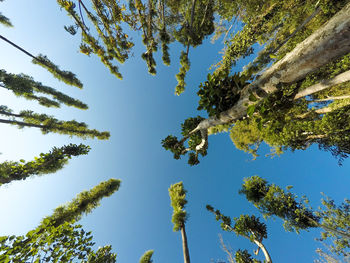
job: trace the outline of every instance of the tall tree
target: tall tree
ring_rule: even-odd
[[[28,232],[25,236],[8,236],[0,237],[0,262],[27,262],[30,260],[33,262],[73,262],[77,259],[87,263],[95,263],[99,262],[112,263],[116,263],[116,254],[111,252],[111,246],[107,246],[100,248],[95,252],[91,249],[95,242],[91,242],[92,238],[91,232],[85,232],[80,225],[74,224],[81,218],[83,213],[89,213],[95,208],[99,206],[101,198],[109,196],[119,189],[120,184],[120,180],[112,179],[101,183],[88,191],[84,191],[79,194],[70,202],[55,209],[52,215],[44,218],[39,226],[33,230]]]
[[[186,232],[185,228],[185,224],[187,220],[187,213],[185,209],[185,206],[187,202],[186,197],[186,191],[183,186],[183,182],[179,182],[170,186],[169,190],[170,202],[171,200],[171,205],[173,209],[172,221],[174,226],[173,229],[175,231],[181,231],[182,239],[182,243],[184,259],[184,263],[190,263],[190,257],[189,252]]]
[[[65,94],[50,87],[46,86],[41,83],[36,81],[31,77],[27,75],[23,74],[14,74],[8,73],[4,70],[0,70],[0,87],[12,91],[15,95],[19,97],[23,97],[29,100],[36,100],[40,105],[48,107],[60,107],[61,103],[66,105],[75,107],[79,109],[87,109],[88,107],[86,104],[76,99],[72,98]],[[39,93],[47,95],[53,97],[49,98],[42,96],[38,96]]]
[[[35,56],[23,48],[14,43],[5,37],[1,35],[0,34],[0,39],[8,43],[28,56],[32,58],[32,63],[39,65],[49,71],[54,77],[63,82],[69,85],[75,86],[79,88],[83,88],[83,85],[79,79],[77,78],[75,74],[69,71],[63,70],[62,70],[55,64],[51,61],[50,61],[46,55],[40,54],[36,56]]]
[[[335,205],[333,200],[327,199],[322,201],[324,208],[318,211],[314,211],[307,205],[308,201],[305,196],[299,200],[295,194],[284,190],[278,186],[273,184],[268,184],[267,181],[257,176],[244,179],[240,193],[246,196],[247,200],[253,203],[265,217],[277,216],[284,221],[284,228],[288,231],[296,231],[298,234],[300,230],[305,230],[311,228],[320,228],[324,231],[322,234],[322,240],[332,236],[334,244],[333,249],[339,253],[345,251],[350,248],[350,201],[347,200],[339,206]]]
[[[90,151],[90,147],[82,144],[78,145],[70,144],[59,148],[54,147],[50,152],[45,154],[41,153],[39,157],[35,157],[33,161],[25,162],[25,160],[21,159],[20,162],[8,161],[0,163],[0,185],[3,184],[9,183],[15,180],[24,180],[29,177],[35,175],[40,175],[44,174],[53,173],[63,168],[67,164],[69,159],[73,156],[85,155]]]
[[[206,152],[208,145],[208,134],[230,129],[237,121],[246,120],[243,126],[252,119],[256,118],[263,121],[259,123],[259,128],[269,124],[270,118],[264,119],[264,114],[278,115],[282,109],[286,119],[284,123],[288,121],[285,109],[294,110],[294,118],[298,120],[307,118],[306,125],[310,124],[316,119],[326,124],[330,118],[338,127],[347,122],[345,113],[347,110],[349,92],[334,85],[348,85],[349,75],[346,55],[350,52],[350,48],[347,44],[350,37],[349,31],[350,25],[349,15],[350,11],[350,4],[346,4],[340,11],[287,54],[249,84],[249,78],[253,75],[244,73],[231,76],[223,74],[209,74],[207,80],[198,93],[200,100],[199,109],[206,109],[209,115],[208,119],[198,118],[196,123],[188,122],[183,124],[183,138],[179,140],[174,136],[168,136],[163,142],[163,146],[174,153],[174,157],[178,158],[182,155],[189,153],[189,164],[198,164],[198,154]],[[297,124],[299,134],[305,135],[304,148],[312,143],[317,143],[321,146],[331,150],[342,158],[348,154],[346,133],[347,129],[335,130],[329,124],[330,136],[321,133],[316,127],[310,130],[303,129]],[[331,90],[331,95],[320,99],[316,95],[310,103],[316,102],[316,110],[310,111],[310,107],[305,106],[305,96],[310,96],[321,90],[320,87]],[[195,145],[188,143],[189,147],[184,146],[186,139],[193,140],[193,136],[197,137]],[[316,87],[312,80],[313,73],[322,78],[315,81],[321,81]],[[320,108],[327,100],[331,102],[334,107]],[[288,144],[282,141],[282,145],[287,147],[298,143],[294,141]],[[278,133],[281,126],[273,128],[272,132]],[[308,90],[308,94],[303,96],[302,90]],[[334,115],[343,116],[345,118],[334,118]],[[343,133],[341,137],[335,138],[339,133]],[[253,144],[259,144],[258,138]],[[329,72],[337,74],[330,76]],[[227,89],[225,85],[229,85]]]
[[[252,216],[246,215],[242,215],[238,218],[234,218],[234,223],[233,227],[231,218],[224,215],[219,210],[215,210],[212,206],[208,205],[206,207],[208,211],[214,214],[217,221],[221,221],[221,226],[222,230],[236,233],[237,235],[245,237],[258,246],[258,248],[255,253],[257,256],[260,248],[263,252],[265,257],[265,262],[270,263],[272,262],[271,258],[267,250],[262,241],[267,238],[267,234],[266,225],[253,215]],[[243,250],[236,251],[236,262],[253,262],[253,259],[247,260],[251,257],[248,252]]]

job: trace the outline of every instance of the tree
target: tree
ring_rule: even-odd
[[[0,237],[0,262],[26,262],[30,260],[33,262],[74,262],[75,258],[87,263],[116,263],[116,254],[111,252],[111,246],[107,246],[100,248],[95,252],[91,249],[95,243],[91,242],[92,238],[91,232],[84,231],[80,225],[75,224],[81,217],[83,213],[89,213],[95,208],[100,205],[100,201],[103,197],[107,197],[117,191],[120,185],[120,180],[115,179],[111,179],[101,183],[90,190],[82,192],[70,202],[55,209],[52,215],[44,218],[39,226],[33,230],[28,232],[25,236],[8,236]]]
[[[35,175],[40,175],[44,174],[53,173],[63,168],[67,164],[69,159],[73,156],[86,155],[89,151],[91,147],[81,144],[79,145],[72,144],[58,148],[54,147],[50,152],[45,154],[41,153],[39,157],[35,157],[33,161],[25,162],[25,160],[21,159],[20,162],[7,161],[0,164],[0,184],[4,184],[9,183],[15,180],[24,180],[29,177]]]
[[[185,227],[185,224],[188,216],[186,211],[184,209],[187,202],[186,197],[186,191],[183,186],[183,182],[179,182],[170,186],[169,190],[169,194],[171,202],[171,205],[173,209],[172,221],[174,225],[173,230],[176,231],[181,231],[182,239],[182,243],[184,259],[184,263],[190,263],[190,258]]]
[[[232,226],[232,222],[231,218],[224,215],[219,210],[215,210],[212,206],[208,205],[206,207],[208,211],[214,214],[217,221],[221,221],[221,226],[222,230],[236,233],[237,235],[245,237],[258,246],[258,249],[254,252],[257,256],[260,248],[263,252],[267,263],[272,262],[271,258],[267,250],[263,244],[262,241],[267,238],[267,234],[266,225],[260,222],[258,218],[253,215],[252,216],[246,215],[242,215],[238,218],[234,218],[234,225]],[[236,261],[244,263],[253,262],[259,262],[252,259],[250,254],[245,250],[238,250],[235,255]]]
[[[75,74],[69,71],[62,70],[56,65],[51,61],[50,61],[46,55],[40,54],[36,56],[33,55],[29,52],[14,43],[8,39],[1,35],[0,34],[0,39],[8,43],[25,54],[33,59],[32,62],[35,64],[39,65],[49,71],[54,77],[63,82],[69,85],[75,86],[79,88],[83,88],[83,85],[79,79],[77,78]]]
[[[124,63],[128,58],[134,44],[128,34],[126,34],[127,30],[138,31],[142,32],[142,42],[147,50],[141,56],[146,63],[149,74],[156,75],[156,62],[154,58],[153,53],[157,51],[160,44],[162,51],[162,60],[165,65],[170,65],[169,44],[175,41],[179,42],[185,47],[185,51],[182,51],[180,57],[180,71],[176,76],[178,84],[175,90],[175,94],[179,95],[185,90],[185,78],[190,66],[189,57],[189,51],[190,47],[195,47],[201,44],[204,38],[214,32],[215,28],[214,25],[215,1],[209,0],[183,0],[179,1],[167,0],[149,0],[145,1],[137,0],[130,0],[128,6],[122,4],[118,1],[96,0],[91,0],[91,5],[93,10],[89,10],[82,0],[73,1],[61,0],[57,0],[58,5],[67,12],[70,17],[74,20],[74,25],[64,27],[70,34],[75,35],[80,29],[82,37],[82,42],[80,46],[80,51],[86,55],[95,54],[100,57],[102,63],[118,78],[123,78],[116,63]],[[83,11],[96,31],[97,37],[84,20]],[[75,9],[79,8],[79,12]]]
[[[349,96],[348,89],[349,84],[348,59],[349,48],[345,45],[350,37],[348,29],[350,25],[349,15],[350,5],[342,2],[335,9],[345,6],[329,20],[322,19],[325,24],[320,27],[314,27],[297,46],[293,45],[287,54],[260,75],[253,76],[253,71],[245,72],[231,76],[220,70],[208,75],[207,81],[202,86],[198,93],[200,97],[199,108],[207,110],[209,117],[197,122],[195,126],[186,125],[186,120],[183,125],[188,132],[182,134],[184,138],[178,139],[172,135],[167,137],[162,143],[165,149],[172,151],[177,159],[182,155],[189,153],[189,161],[200,153],[207,150],[208,144],[207,138],[209,134],[228,130],[235,126],[238,122],[242,121],[239,129],[233,128],[232,138],[239,147],[252,153],[256,153],[255,147],[264,140],[273,147],[278,148],[304,149],[313,143],[318,143],[320,147],[329,150],[342,159],[348,155],[349,151],[346,146],[348,144],[347,127],[339,129],[347,120],[348,101]],[[259,135],[260,131],[267,127],[271,134],[276,134],[282,139],[288,132],[295,135],[289,141],[277,140],[273,141]],[[184,144],[188,138],[190,140],[197,135],[196,145],[191,145],[188,149]],[[289,122],[291,126],[280,132],[284,124]],[[315,109],[311,110],[306,104],[315,103]],[[253,128],[258,132],[249,138]],[[304,127],[312,124],[316,119],[317,125],[310,127]],[[195,162],[188,162],[195,165],[200,161],[196,158]],[[236,139],[236,134],[240,134],[243,138]],[[301,134],[302,138],[300,142],[296,140]],[[288,119],[288,113],[292,112],[292,117]],[[258,128],[251,127],[251,123]],[[250,78],[255,79],[249,83]],[[331,8],[333,14],[335,10]],[[329,95],[324,96],[325,92]]]
[[[298,233],[301,230],[306,230],[310,228],[320,228],[324,231],[321,236],[322,240],[332,236],[334,244],[332,249],[339,253],[344,253],[350,246],[350,201],[346,199],[340,206],[336,206],[333,200],[328,198],[322,201],[324,208],[318,211],[314,211],[307,205],[308,201],[305,196],[299,200],[295,194],[284,190],[278,186],[273,184],[268,184],[267,181],[257,176],[254,176],[249,178],[245,178],[241,189],[238,193],[245,195],[248,201],[254,204],[265,217],[277,216],[284,221],[283,227],[288,231],[294,231]]]

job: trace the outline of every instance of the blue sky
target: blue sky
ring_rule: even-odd
[[[139,36],[135,35],[135,56],[120,67],[124,78],[121,82],[110,74],[95,56],[87,57],[78,52],[79,36],[70,36],[62,27],[71,24],[70,20],[54,1],[36,0],[35,2],[14,0],[0,3],[0,11],[11,19],[15,28],[0,27],[0,34],[35,54],[43,53],[62,68],[74,71],[84,84],[83,90],[67,86],[51,77],[45,70],[31,63],[29,58],[4,42],[0,42],[0,56],[1,68],[13,73],[25,73],[44,83],[83,101],[89,105],[89,110],[83,111],[63,106],[59,109],[47,109],[13,95],[5,90],[0,90],[1,105],[5,104],[15,110],[27,109],[52,114],[60,119],[85,121],[89,127],[112,132],[110,141],[84,140],[54,134],[42,135],[40,131],[28,128],[21,130],[1,124],[0,134],[1,138],[0,161],[25,159],[30,160],[41,152],[47,152],[54,146],[82,142],[91,146],[89,155],[72,159],[67,167],[55,174],[32,178],[21,182],[15,182],[0,188],[0,235],[23,234],[36,226],[44,216],[49,215],[55,207],[72,199],[76,194],[112,177],[122,179],[121,189],[111,197],[103,200],[101,206],[80,221],[85,229],[92,230],[97,246],[111,244],[118,255],[118,262],[137,262],[145,250],[155,249],[154,262],[178,263],[183,261],[181,242],[181,235],[172,231],[170,200],[168,196],[168,186],[181,180],[188,191],[188,211],[190,215],[186,228],[192,262],[206,262],[226,257],[220,247],[218,234],[222,232],[218,224],[205,208],[206,203],[220,209],[225,215],[236,216],[246,213],[259,215],[257,210],[238,193],[243,178],[257,174],[283,187],[293,185],[294,192],[299,195],[306,194],[315,208],[319,205],[322,191],[339,202],[349,195],[349,160],[339,167],[336,160],[328,153],[319,151],[316,147],[283,155],[272,159],[263,156],[252,162],[251,157],[235,149],[227,133],[209,137],[209,153],[197,167],[189,167],[185,159],[177,161],[161,147],[161,140],[169,134],[179,135],[180,125],[185,118],[198,115],[196,93],[199,83],[205,79],[210,66],[218,61],[221,42],[214,45],[209,43],[190,51],[191,69],[186,80],[188,84],[185,93],[179,97],[174,95],[175,79],[181,46],[171,45],[171,67],[164,67],[157,55],[157,76],[150,76],[140,55],[144,48],[140,43]],[[316,258],[315,249],[323,245],[313,240],[319,235],[317,231],[303,232],[299,235],[285,232],[280,220],[267,220],[269,238],[264,242],[275,262],[311,262]],[[234,249],[245,248],[251,252],[254,247],[249,241],[229,233],[224,233],[224,241]]]

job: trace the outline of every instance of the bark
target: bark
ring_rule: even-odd
[[[184,263],[190,263],[190,258],[188,246],[187,239],[187,237],[185,229],[185,224],[183,224],[182,228],[181,226],[182,243],[184,259]]]
[[[268,95],[277,91],[276,85],[284,83],[291,84],[303,78],[307,75],[315,71],[320,67],[325,65],[330,62],[345,55],[350,52],[350,2],[344,8],[331,18],[328,22],[306,39],[300,43],[289,53],[282,59],[265,71],[257,80],[243,88],[241,92],[239,101],[233,107],[226,111],[220,113],[218,117],[210,117],[199,124],[196,130],[207,129],[213,126],[229,123],[240,119],[246,116],[247,109],[249,106],[257,103]],[[253,102],[248,99],[252,93],[259,101]]]
[[[267,250],[263,244],[257,240],[254,240],[254,243],[263,251],[266,261],[266,263],[272,263],[271,257],[270,256]]]
[[[299,92],[295,95],[294,100],[301,98],[326,89],[336,85],[339,84],[349,81],[350,81],[350,70],[340,74],[333,78],[328,80],[325,80],[321,82],[311,86]]]

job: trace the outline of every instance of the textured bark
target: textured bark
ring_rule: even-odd
[[[298,99],[312,94],[323,90],[344,82],[350,81],[350,70],[340,74],[333,78],[328,80],[325,80],[321,82],[311,86],[299,92],[295,95],[294,99]]]
[[[254,94],[258,101],[262,99],[268,95],[277,91],[276,85],[284,83],[291,84],[303,78],[307,75],[315,71],[320,67],[325,65],[330,62],[345,55],[350,52],[350,2],[344,8],[331,18],[328,22],[306,39],[300,43],[289,53],[282,59],[268,69],[255,81],[244,88],[241,92],[240,100],[230,109],[222,113],[217,117],[211,117],[203,121],[198,125],[197,129],[207,129],[213,126],[229,123],[240,119],[246,116],[246,111],[249,106],[257,103],[249,100],[250,94]]]
[[[188,248],[187,237],[185,229],[185,224],[183,224],[182,228],[181,226],[182,243],[184,259],[184,263],[190,263],[189,249]]]

